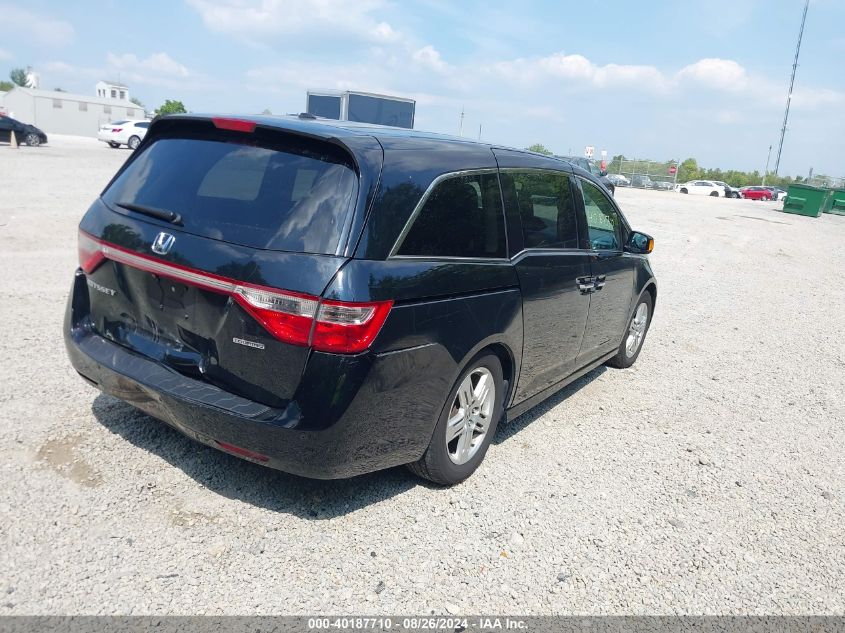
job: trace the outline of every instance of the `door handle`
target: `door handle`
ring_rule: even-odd
[[[578,277],[576,281],[581,292],[583,294],[591,293],[595,291],[595,280],[591,277]]]

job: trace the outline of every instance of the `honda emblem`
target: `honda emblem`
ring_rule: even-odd
[[[160,255],[166,255],[170,250],[175,241],[175,237],[172,235],[164,232],[160,232],[152,243],[151,250]]]

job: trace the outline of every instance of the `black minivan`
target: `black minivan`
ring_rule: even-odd
[[[628,368],[639,355],[656,304],[656,284],[647,257],[654,240],[631,229],[614,201],[592,175],[566,162],[528,152],[413,131],[299,117],[213,117],[188,115],[157,118],[143,141],[82,218],[79,228],[79,268],[76,272],[63,330],[71,363],[84,379],[205,444],[258,463],[308,477],[341,478],[402,464],[431,481],[450,485],[465,479],[480,465],[501,418],[520,414],[601,363]]]

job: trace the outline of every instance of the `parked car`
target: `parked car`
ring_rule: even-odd
[[[706,195],[715,197],[724,195],[725,192],[724,187],[717,185],[714,181],[695,180],[685,183],[676,185],[675,189],[681,193],[685,194]]]
[[[719,181],[713,181],[715,185],[722,187],[724,191],[724,196],[730,198],[740,198],[740,193],[738,188],[733,188],[725,182]]]
[[[631,186],[635,187],[644,188],[653,188],[653,182],[648,175],[640,175],[634,174],[631,179]]]
[[[607,172],[602,170],[591,161],[585,157],[569,156],[556,156],[590,173],[598,179],[607,189],[613,195],[615,195],[615,183],[608,177]]]
[[[631,182],[628,178],[621,174],[608,174],[606,177],[608,181],[612,183],[615,186],[630,186]]]
[[[674,190],[674,183],[670,181],[665,181],[659,180],[657,181],[652,181],[652,188],[658,190]]]
[[[16,140],[19,144],[35,147],[47,143],[48,139],[46,134],[41,130],[33,125],[24,123],[7,116],[0,115],[0,142],[11,143],[11,134],[14,132]]]
[[[117,148],[124,145],[133,150],[137,148],[140,143],[144,138],[150,125],[150,121],[146,120],[120,120],[99,126],[98,140],[103,141],[113,148]]]
[[[309,477],[340,478],[407,463],[418,475],[443,485],[460,482],[479,466],[503,416],[516,417],[601,363],[628,368],[638,359],[656,305],[657,287],[647,256],[654,246],[651,236],[632,230],[615,201],[593,175],[552,157],[417,132],[294,117],[215,118],[184,114],[154,120],[142,148],[132,155],[79,222],[79,260],[64,320],[64,339],[73,368],[95,387],[129,403],[200,442],[254,462]]]
[[[779,188],[771,186],[764,186],[762,187],[768,190],[772,193],[772,200],[781,200],[787,196],[787,192]]]
[[[759,200],[773,200],[773,193],[769,190],[761,186],[748,186],[740,189],[741,196],[746,199]]]

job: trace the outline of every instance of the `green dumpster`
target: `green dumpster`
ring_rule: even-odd
[[[783,212],[797,214],[812,217],[819,217],[828,203],[829,193],[826,189],[800,184],[790,184],[788,190],[787,196],[784,201]]]
[[[845,189],[831,189],[830,203],[825,211],[825,212],[838,215],[845,215]]]

